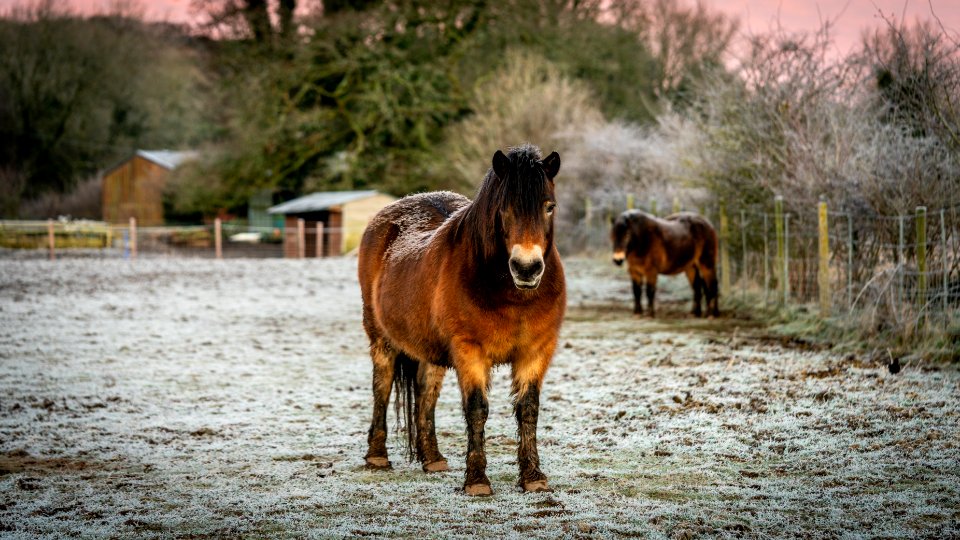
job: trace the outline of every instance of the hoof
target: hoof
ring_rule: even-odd
[[[444,459],[440,459],[442,460],[434,461],[429,463],[423,464],[422,468],[424,472],[441,472],[448,471],[449,469],[447,461]]]
[[[548,486],[547,480],[537,480],[533,481],[524,483],[522,487],[524,491],[530,493],[550,492],[554,491]]]
[[[366,463],[366,467],[370,469],[388,469],[392,468],[390,461],[385,457],[365,457]]]
[[[465,494],[469,496],[491,496],[493,493],[491,488],[489,484],[472,484],[464,486],[464,490]]]

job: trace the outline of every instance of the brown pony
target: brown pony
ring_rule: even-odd
[[[642,288],[645,281],[650,316],[655,316],[654,302],[658,274],[674,275],[682,272],[686,274],[694,293],[692,314],[701,316],[701,299],[705,294],[708,315],[718,316],[718,289],[716,268],[717,236],[713,227],[704,217],[693,213],[681,212],[662,219],[637,210],[629,210],[612,219],[611,238],[613,245],[613,262],[619,266],[626,258],[633,287],[635,314],[642,314]]]
[[[497,151],[474,201],[448,191],[411,195],[384,208],[368,226],[361,240],[358,274],[362,290],[364,327],[370,339],[373,368],[373,416],[368,436],[367,466],[388,469],[386,412],[392,384],[397,386],[397,410],[406,416],[408,459],[414,454],[425,472],[448,470],[447,461],[438,449],[434,421],[435,406],[447,368],[455,369],[461,392],[468,437],[464,491],[469,495],[492,495],[485,469],[484,428],[488,413],[488,392],[491,368],[499,363],[512,365],[512,390],[520,440],[518,450],[519,484],[526,491],[549,491],[546,477],[539,468],[536,435],[541,384],[554,352],[565,308],[565,279],[559,256],[553,244],[555,203],[554,180],[561,162],[556,151],[542,160],[538,149],[528,144],[504,153]],[[411,395],[415,401],[412,423],[409,405]]]

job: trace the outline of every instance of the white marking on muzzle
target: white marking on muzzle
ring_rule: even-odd
[[[519,244],[514,244],[511,250],[510,261],[525,267],[535,263],[539,261],[541,267],[539,272],[534,276],[529,276],[529,279],[518,276],[511,265],[510,270],[516,286],[521,287],[537,287],[545,269],[545,264],[543,258],[543,248],[539,245],[529,245],[523,246]]]
[[[625,258],[625,252],[623,251],[615,251],[613,254],[613,260],[617,262],[622,262]]]

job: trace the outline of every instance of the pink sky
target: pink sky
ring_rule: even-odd
[[[960,0],[837,0],[830,2],[819,2],[804,0],[712,0],[707,4],[741,19],[741,34],[762,34],[779,25],[785,32],[812,31],[820,27],[820,22],[830,20],[833,24],[833,37],[838,54],[847,53],[859,44],[864,30],[878,28],[886,25],[884,18],[900,20],[906,20],[909,24],[918,19],[935,22],[934,14],[953,39],[960,40]]]
[[[706,0],[707,5],[741,19],[741,33],[764,33],[778,23],[787,32],[815,30],[822,19],[834,21],[835,25],[834,35],[838,54],[843,54],[858,44],[863,30],[884,24],[879,14],[899,19],[904,16],[909,23],[918,18],[932,20],[932,13],[936,14],[953,38],[960,40],[960,0],[836,0],[828,2],[819,2],[807,0]],[[191,17],[190,0],[145,0],[140,2],[149,18],[176,21],[189,21]],[[117,0],[61,0],[83,11],[105,10]],[[0,12],[6,11],[21,0],[0,0]],[[315,4],[310,0],[301,0],[300,5]]]

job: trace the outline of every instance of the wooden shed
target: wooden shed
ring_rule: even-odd
[[[183,163],[198,157],[198,153],[193,151],[138,150],[132,157],[101,173],[103,220],[109,223],[125,223],[134,216],[140,226],[155,226],[164,224],[163,205],[163,194],[170,172]]]
[[[334,256],[349,252],[358,246],[363,232],[370,219],[382,208],[396,200],[395,197],[372,190],[365,191],[351,191],[319,192],[303,196],[272,207],[267,211],[271,214],[284,216],[285,233],[284,238],[284,257],[297,257],[299,252],[297,229],[297,223],[299,219],[305,220],[305,247],[304,252],[307,257],[317,257],[316,229],[318,223],[323,223],[322,256]]]

